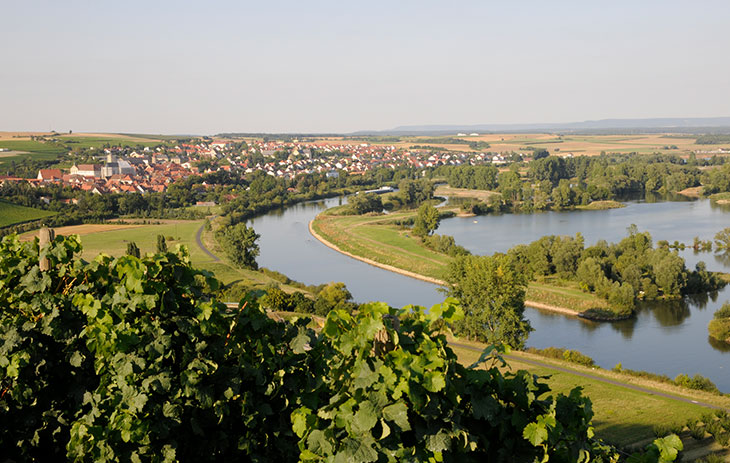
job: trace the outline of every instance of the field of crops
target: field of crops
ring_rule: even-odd
[[[2,201],[0,201],[0,227],[3,227],[11,225],[30,221],[54,215],[56,214],[53,212],[17,205]]]

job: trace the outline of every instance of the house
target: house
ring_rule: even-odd
[[[38,173],[37,179],[43,182],[48,182],[59,181],[63,179],[63,175],[60,169],[41,169]]]
[[[94,164],[84,164],[78,165],[74,164],[70,169],[71,175],[79,175],[84,177],[88,177],[101,178],[101,166]]]

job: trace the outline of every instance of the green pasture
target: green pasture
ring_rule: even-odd
[[[172,145],[172,141],[164,141],[156,139],[148,139],[144,140],[133,137],[127,137],[121,136],[117,137],[99,136],[82,136],[64,135],[58,137],[63,145],[68,149],[79,148],[93,148],[98,149],[107,145],[112,146],[135,147],[155,147],[161,145]]]
[[[17,205],[0,200],[0,227],[3,227],[11,225],[30,221],[46,217],[55,215],[55,212],[49,211]]]
[[[263,288],[272,284],[278,284],[286,291],[290,292],[296,289],[279,283],[270,277],[258,271],[237,268],[226,261],[224,253],[218,249],[212,232],[207,231],[203,232],[202,240],[205,246],[222,260],[216,262],[198,246],[196,239],[197,230],[204,224],[203,220],[196,221],[177,221],[173,223],[143,225],[139,227],[89,233],[80,235],[83,248],[82,259],[91,260],[101,253],[117,257],[126,254],[128,242],[135,242],[142,254],[156,252],[157,236],[161,234],[166,237],[168,249],[173,250],[177,244],[187,246],[193,266],[213,273],[216,278],[225,284],[242,283],[252,287]]]

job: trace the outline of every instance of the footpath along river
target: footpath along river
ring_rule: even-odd
[[[611,368],[621,361],[624,368],[649,371],[674,377],[681,373],[708,376],[723,392],[730,392],[730,347],[708,339],[707,325],[716,310],[730,298],[730,285],[717,293],[676,301],[641,304],[634,318],[620,322],[599,323],[530,308],[525,312],[535,331],[530,334],[527,345],[540,348],[555,346],[578,350],[590,356],[603,368]],[[650,231],[655,243],[661,239],[691,243],[695,236],[709,240],[720,230],[730,225],[730,214],[726,209],[715,207],[707,200],[673,202],[628,202],[626,208],[600,211],[578,211],[493,215],[468,218],[453,218],[442,221],[437,233],[455,236],[456,241],[477,255],[505,251],[514,245],[533,241],[544,235],[572,235],[582,233],[588,246],[601,239],[614,243],[626,236],[628,225],[637,224],[639,231]],[[282,272],[293,279],[308,284],[341,281],[345,283],[356,301],[383,301],[393,306],[416,304],[429,307],[445,297],[436,285],[390,272],[353,259],[328,248],[309,233],[308,224],[322,210],[345,202],[344,197],[304,203],[271,212],[250,222],[261,236],[259,265]],[[710,253],[695,254],[691,249],[679,252],[690,269],[702,259],[710,270],[730,272],[730,263]]]

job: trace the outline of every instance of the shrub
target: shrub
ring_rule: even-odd
[[[719,454],[715,453],[711,453],[702,458],[695,460],[695,463],[722,463],[726,462],[726,461],[725,457]]]
[[[714,319],[717,319],[730,318],[730,302],[725,302],[714,314]]]
[[[714,435],[715,440],[719,445],[723,447],[727,447],[730,442],[730,433],[728,432],[721,432]]]
[[[655,436],[658,437],[663,437],[672,433],[672,428],[669,424],[658,423],[653,425],[653,431]]]
[[[719,341],[726,341],[730,339],[730,318],[722,318],[710,320],[710,322],[707,326],[707,330],[711,336]]]
[[[705,435],[705,426],[701,425],[699,420],[695,419],[689,419],[686,425],[690,432],[690,434],[694,439],[699,440],[703,439]]]
[[[710,392],[718,393],[720,392],[714,383],[707,378],[697,374],[691,378],[684,374],[680,374],[674,379],[674,383],[679,386],[691,389],[700,390]]]
[[[590,367],[594,367],[595,363],[592,358],[578,351],[554,347],[549,347],[541,349],[531,347],[526,350],[528,352],[550,358],[562,360]]]

